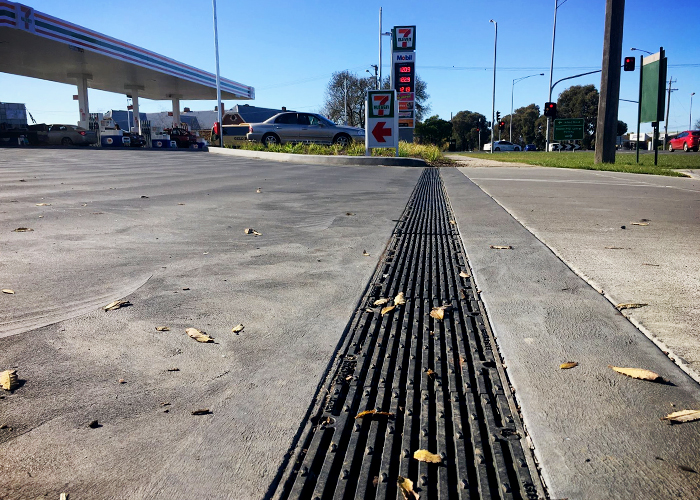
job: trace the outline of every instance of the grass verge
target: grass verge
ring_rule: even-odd
[[[549,167],[583,169],[632,173],[686,177],[688,176],[674,169],[700,169],[700,155],[691,153],[660,153],[657,166],[653,165],[654,159],[653,154],[640,154],[640,164],[636,164],[636,155],[632,153],[617,153],[615,164],[594,164],[594,152],[584,152],[522,152],[488,153],[459,153],[461,155],[504,162],[514,162]]]
[[[294,144],[289,143],[281,145],[266,147],[260,143],[242,142],[235,147],[237,149],[295,154],[365,156],[364,143],[354,142],[344,148],[337,145],[327,146],[323,145],[298,143]],[[438,147],[431,145],[421,145],[399,141],[399,157],[420,158],[432,164],[436,162],[442,164],[450,161],[445,159]],[[372,156],[379,157],[395,157],[395,148],[382,148],[380,149],[372,149]]]

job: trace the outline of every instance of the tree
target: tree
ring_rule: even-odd
[[[365,124],[365,102],[367,90],[374,90],[374,77],[361,78],[354,74],[347,71],[343,71],[334,73],[327,87],[326,96],[326,101],[324,105],[323,114],[336,123],[344,123],[347,112],[347,125],[364,128]],[[345,102],[347,102],[347,111],[345,108]],[[347,90],[347,101],[346,98],[346,88]]]
[[[617,135],[618,137],[624,135],[628,130],[628,126],[624,121],[618,120],[617,123]]]
[[[535,143],[536,129],[536,125],[540,115],[540,107],[533,103],[527,106],[516,109],[513,114],[512,121],[513,137],[510,137],[510,115],[503,118],[506,125],[506,136],[509,141],[515,143],[524,143],[526,144]]]
[[[482,114],[466,110],[458,112],[452,119],[453,136],[457,143],[456,145],[458,150],[480,150],[484,144],[490,140],[490,130],[487,124],[486,117]],[[479,130],[480,128],[480,133],[481,141],[479,141]]]
[[[700,128],[700,119],[697,119],[699,120],[695,123],[694,130],[699,130]]]
[[[584,148],[590,149],[592,144],[595,139],[595,132],[597,121],[599,93],[593,84],[584,86],[574,86],[570,87],[561,93],[557,101],[557,118],[584,118],[584,138],[582,142]]]
[[[424,121],[426,122],[416,124],[415,131],[415,135],[420,143],[429,143],[441,146],[449,140],[452,135],[452,123],[444,120],[440,119],[438,115],[434,115]]]
[[[430,96],[427,92],[427,83],[421,79],[419,75],[416,75],[415,84],[415,103],[414,107],[415,111],[415,117],[416,123],[420,122],[430,111],[430,105],[426,103]],[[382,89],[390,89],[390,77],[382,78]]]

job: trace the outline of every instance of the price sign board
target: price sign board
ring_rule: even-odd
[[[392,80],[394,88],[397,92],[400,112],[399,117],[399,127],[404,128],[414,128],[415,124],[415,112],[414,108],[416,75],[415,70],[416,55],[414,51],[401,51],[392,53]]]
[[[554,140],[558,141],[565,140],[582,140],[584,137],[584,118],[575,118],[571,119],[554,119]]]
[[[366,150],[373,148],[394,148],[398,147],[398,116],[396,94],[394,90],[389,90],[375,91],[371,90],[367,92],[365,138],[365,146]]]

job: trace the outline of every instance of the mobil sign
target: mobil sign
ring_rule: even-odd
[[[365,138],[365,145],[366,149],[398,146],[398,119],[396,94],[394,90],[370,91],[367,92]]]
[[[416,29],[416,25],[412,26],[395,26],[393,29],[393,52],[402,51],[415,51]]]

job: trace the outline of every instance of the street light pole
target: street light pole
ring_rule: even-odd
[[[688,130],[692,130],[692,105],[693,97],[695,94],[695,92],[692,92],[690,98],[690,108],[689,121],[689,125]]]
[[[512,127],[513,107],[513,103],[514,87],[515,83],[517,83],[525,79],[535,76],[544,76],[544,72],[539,74],[535,74],[515,79],[513,79],[511,97],[511,108],[510,119],[509,136],[509,140],[513,143],[512,132]]]
[[[217,118],[219,138],[219,146],[223,148],[223,131],[221,125],[222,120],[221,97],[221,89],[220,78],[219,61],[218,38],[218,28],[216,4],[216,0],[212,0],[213,4],[213,18],[215,42],[216,64],[216,78],[217,100]]]
[[[551,102],[552,96],[553,65],[555,44],[556,26],[558,3],[559,0],[554,0],[555,5],[554,12],[553,30],[552,39],[551,57],[550,66],[549,81],[548,102]],[[550,118],[548,115],[547,119],[546,138],[546,151],[549,151],[549,138],[550,122]]]
[[[494,24],[495,31],[494,42],[494,52],[493,75],[492,107],[491,135],[491,155],[494,151],[494,144],[493,146],[494,138],[495,116],[495,95],[496,73],[497,37],[497,22],[492,19],[489,22]]]

